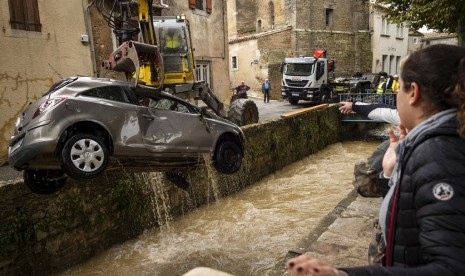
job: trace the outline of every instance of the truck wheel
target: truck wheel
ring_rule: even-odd
[[[297,99],[293,99],[289,98],[289,103],[292,105],[297,105],[299,100]]]
[[[225,140],[227,141],[220,141],[215,152],[214,159],[213,157],[214,162],[213,163],[216,169],[220,172],[224,174],[232,174],[236,172],[240,169],[242,162],[243,155],[241,150],[239,146],[236,142]]]
[[[61,164],[64,171],[71,177],[77,179],[89,179],[94,178],[101,174],[107,168],[109,161],[109,151],[106,144],[99,138],[91,134],[78,134],[71,137],[65,144],[61,153]]]
[[[51,194],[61,189],[65,185],[66,181],[66,176],[62,170],[57,170],[35,169],[26,169],[23,174],[24,184],[33,192],[39,194]]]
[[[325,87],[321,87],[320,94],[321,92],[321,102],[326,103],[331,101],[331,91],[329,87],[327,86],[323,86]]]
[[[255,102],[249,99],[237,99],[232,102],[228,114],[228,119],[239,126],[242,126],[250,124],[257,123],[259,119],[259,115],[257,106],[256,106]]]

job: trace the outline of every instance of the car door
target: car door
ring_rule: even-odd
[[[148,151],[168,157],[189,157],[201,153],[209,152],[213,145],[213,138],[205,124],[205,120],[201,119],[200,114],[189,108],[188,104],[173,98],[158,96],[145,99],[145,104],[141,109],[141,127],[144,143]]]

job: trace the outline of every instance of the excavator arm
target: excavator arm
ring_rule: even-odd
[[[224,118],[228,118],[228,113],[224,108],[223,104],[205,82],[195,82],[194,75],[195,66],[188,22],[183,16],[171,17],[160,17],[154,18],[152,14],[152,0],[97,0],[96,4],[99,11],[113,30],[117,38],[119,45],[116,50],[111,53],[108,59],[102,62],[100,73],[101,78],[109,71],[124,72],[128,81],[132,80],[137,84],[153,87],[159,91],[163,90],[185,99],[200,99],[218,115]],[[179,33],[180,40],[177,44],[178,49],[166,49],[164,44],[166,34],[173,30]]]

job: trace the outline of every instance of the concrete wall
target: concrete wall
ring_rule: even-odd
[[[90,75],[92,71],[92,63],[89,45],[81,43],[80,39],[82,34],[86,34],[83,6],[88,1],[67,1],[59,4],[55,1],[38,1],[40,21],[42,25],[41,32],[28,31],[12,29],[9,22],[10,18],[8,1],[0,1],[0,23],[2,27],[0,34],[0,47],[2,51],[0,55],[0,108],[1,112],[0,121],[0,165],[7,160],[7,146],[17,118],[27,105],[39,97],[50,88],[52,84],[63,77],[74,75]]]
[[[108,171],[102,176],[90,181],[74,181],[70,179],[63,190],[53,195],[33,195],[22,183],[8,184],[0,188],[0,275],[36,275],[59,271],[88,258],[112,245],[136,237],[145,229],[158,226],[198,207],[235,192],[249,185],[295,161],[314,153],[341,139],[341,125],[337,105],[327,108],[284,120],[276,120],[261,124],[250,125],[243,128],[246,139],[246,148],[243,166],[239,172],[233,175],[219,175],[209,166],[201,166],[186,173],[186,177],[191,184],[184,190],[172,185],[162,173],[143,173],[135,174],[122,170]]]

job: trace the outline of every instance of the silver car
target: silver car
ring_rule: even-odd
[[[52,193],[60,189],[64,184],[67,176],[77,179],[90,179],[98,176],[109,166],[121,166],[139,171],[155,170],[160,171],[171,171],[193,166],[204,162],[204,155],[210,156],[216,169],[221,173],[230,174],[237,172],[241,167],[244,150],[244,134],[238,126],[207,111],[169,94],[146,87],[136,87],[131,83],[108,79],[84,77],[71,77],[58,82],[36,102],[30,104],[17,120],[15,132],[9,145],[9,164],[18,170],[24,170],[24,182],[35,193]]]

